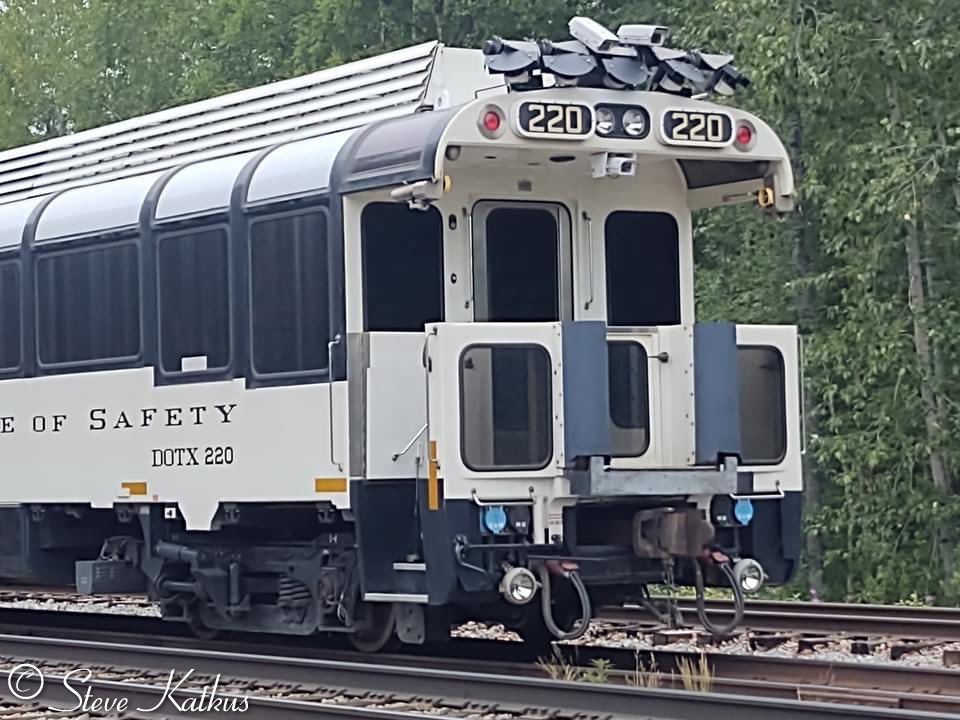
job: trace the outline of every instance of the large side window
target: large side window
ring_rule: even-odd
[[[784,360],[777,348],[758,346],[743,346],[738,348],[738,370],[740,378],[740,401],[741,440],[743,463],[751,465],[772,465],[780,463],[785,456],[787,439]]]
[[[424,211],[411,210],[405,205],[393,203],[373,203],[365,207],[361,217],[365,330],[370,331],[407,331],[422,332],[426,323],[443,320],[443,300],[442,215],[434,208]]]
[[[14,260],[0,262],[0,371],[17,369],[21,363],[21,296],[20,273],[19,261]]]
[[[39,362],[47,366],[135,358],[140,352],[140,318],[138,250],[133,242],[119,244],[92,246],[62,251],[42,252],[36,257],[36,313]]]
[[[225,368],[230,362],[230,310],[228,234],[224,228],[217,227],[165,234],[158,239],[158,280],[161,369],[166,373],[197,372]]]
[[[548,464],[553,454],[552,427],[551,361],[547,350],[540,346],[479,345],[469,347],[462,353],[460,367],[461,399],[461,451],[465,465],[473,470],[540,469]]]
[[[667,213],[620,211],[608,216],[605,226],[607,301],[608,324],[612,326],[641,326],[672,325],[680,323],[680,283],[679,234],[676,220]]]
[[[256,221],[252,226],[250,244],[252,366],[257,375],[315,372],[328,369],[327,344],[330,336],[326,215],[322,210],[275,217]]]
[[[648,359],[646,351],[641,344],[631,341],[608,341],[609,400],[613,457],[638,457],[645,453],[650,445]]]

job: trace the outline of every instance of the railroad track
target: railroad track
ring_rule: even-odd
[[[463,673],[505,673],[517,678],[572,677],[630,685],[654,686],[665,689],[684,688],[683,664],[697,668],[702,656],[699,652],[658,649],[639,652],[618,648],[570,645],[557,647],[562,656],[546,660],[521,643],[466,639],[440,646],[409,648],[401,654],[371,656],[341,649],[346,645],[333,640],[328,647],[320,647],[318,638],[284,638],[243,635],[227,636],[214,641],[202,641],[189,636],[184,626],[152,618],[0,609],[0,632],[21,635],[28,632],[43,636],[55,635],[64,639],[170,649],[180,652],[185,649],[243,655],[254,646],[263,658],[295,656],[306,661],[365,663],[373,662],[402,667],[413,665],[421,669],[454,670]],[[866,663],[839,663],[787,657],[772,657],[708,652],[704,654],[713,691],[772,699],[798,699],[837,703],[854,703],[871,707],[930,712],[953,717],[960,713],[960,672],[938,668],[918,668]]]
[[[852,635],[878,635],[936,639],[953,642],[960,641],[960,609],[950,608],[831,603],[820,603],[747,600],[743,623],[743,627],[755,630],[837,633]],[[642,608],[629,606],[622,608],[601,608],[600,619],[635,623],[649,621],[650,616]],[[706,600],[706,607],[710,616],[724,622],[733,615],[732,603],[724,600]],[[687,621],[696,621],[696,606],[692,599],[679,600],[679,606]]]
[[[486,718],[502,720],[555,717],[583,720],[691,720],[709,717],[713,720],[765,720],[774,715],[780,720],[944,720],[950,715],[912,710],[850,706],[810,700],[742,696],[719,692],[696,692],[555,680],[479,672],[477,663],[469,670],[432,667],[408,657],[406,666],[205,650],[188,647],[145,647],[138,645],[4,634],[0,638],[0,693],[8,700],[12,686],[36,704],[75,708],[78,690],[101,702],[100,709],[125,699],[138,716],[174,718],[235,717],[239,705],[252,716],[283,720],[325,719],[388,720],[438,714],[448,718]],[[68,674],[78,668],[89,668],[93,676],[83,686]],[[189,682],[174,693],[175,703],[169,699],[169,686],[189,672]],[[17,670],[26,662],[40,671],[26,678]]]
[[[832,603],[819,603],[751,600],[746,603],[746,609],[742,625],[744,629],[812,633],[844,633],[849,635],[936,639],[947,642],[960,642],[960,609],[953,608]],[[47,605],[70,604],[78,611],[97,612],[107,610],[121,614],[147,613],[157,606],[144,595],[85,596],[68,589],[55,590],[29,587],[0,588],[0,603],[35,603],[40,606]],[[652,628],[656,621],[642,608],[635,606],[601,608],[598,620],[622,623],[640,628]],[[705,604],[712,617],[724,622],[732,617],[733,611],[730,601],[710,599]],[[677,601],[686,621],[696,622],[696,607],[693,599],[682,599]]]

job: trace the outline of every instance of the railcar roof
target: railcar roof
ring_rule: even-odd
[[[454,109],[494,91],[506,92],[503,78],[486,73],[481,51],[448,47],[430,42],[299,77],[178,107],[82,132],[0,152],[0,249],[19,244],[29,221],[43,200],[49,200],[35,222],[34,242],[135,228],[145,205],[152,213],[148,221],[160,223],[228,210],[239,185],[243,207],[329,192],[336,158],[346,157],[338,189],[343,192],[432,178],[443,128],[454,116]],[[689,190],[759,177],[749,158],[721,164],[719,153],[704,162],[695,151],[684,159],[676,149],[661,147],[655,152],[675,155],[683,169]],[[781,186],[785,196],[793,193],[786,152],[773,134],[776,153],[767,156],[784,166]],[[717,203],[711,194],[703,206]]]
[[[501,79],[487,76],[479,51],[447,48],[436,42],[429,42],[299,77],[169,109],[109,125],[0,152],[0,204],[57,192],[68,188],[154,172],[193,162],[258,150],[292,140],[351,129],[380,120],[412,114],[420,109],[445,107],[471,100],[480,88],[503,85]]]

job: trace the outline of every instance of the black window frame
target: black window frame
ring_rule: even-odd
[[[737,345],[737,353],[746,350],[755,350],[772,351],[776,357],[780,381],[778,389],[781,406],[783,410],[782,417],[778,420],[781,424],[782,452],[776,460],[748,458],[742,447],[743,443],[741,439],[741,465],[753,467],[772,467],[780,465],[786,458],[789,450],[789,435],[787,401],[786,391],[787,387],[786,364],[783,352],[778,346],[754,343],[753,344]],[[745,385],[741,374],[738,391],[742,393],[747,389]],[[741,405],[741,415],[739,419],[741,426],[741,438],[743,430],[742,402]]]
[[[30,262],[32,314],[33,324],[32,350],[36,376],[82,371],[93,371],[141,366],[144,358],[145,344],[143,254],[139,233],[125,233],[118,236],[86,236],[64,240],[58,239],[38,242],[32,245]],[[39,269],[43,260],[62,256],[121,247],[130,246],[134,248],[137,289],[135,295],[138,305],[138,352],[132,355],[57,363],[47,363],[42,360],[40,350],[42,332]],[[21,267],[21,290],[23,303],[24,277]],[[24,317],[24,311],[21,307],[21,322]],[[21,365],[23,365],[23,353],[21,353]]]
[[[646,398],[645,407],[645,427],[625,427],[617,424],[613,416],[613,406],[611,401],[609,418],[611,425],[625,431],[646,429],[645,445],[640,452],[632,452],[627,453],[611,452],[611,458],[640,458],[648,453],[652,444],[652,434],[653,436],[651,405],[651,375],[649,369],[650,355],[641,341],[626,336],[607,336],[608,358],[610,347],[615,344],[637,346],[641,350],[645,364],[645,384]],[[608,373],[611,384],[614,377]]]
[[[155,288],[153,301],[156,309],[155,323],[156,351],[156,362],[155,371],[162,384],[197,381],[210,381],[229,376],[236,361],[235,338],[236,309],[235,296],[234,240],[229,222],[225,220],[184,225],[179,224],[166,230],[162,225],[153,232],[152,257]],[[228,311],[227,324],[227,346],[228,352],[226,364],[195,371],[167,371],[163,365],[163,314],[160,252],[162,243],[167,239],[220,230],[224,233],[226,250],[227,294],[226,302]]]
[[[20,248],[11,248],[0,251],[0,270],[6,265],[10,265],[16,269],[17,281],[17,317],[19,328],[17,335],[17,351],[18,363],[14,366],[0,366],[0,378],[14,377],[19,375],[24,367],[24,346],[23,342],[24,326],[24,288],[23,265],[21,261]]]
[[[336,334],[333,315],[333,302],[334,280],[331,268],[331,241],[329,214],[329,208],[325,205],[308,205],[289,209],[246,216],[244,225],[245,239],[246,284],[245,319],[247,340],[246,344],[248,385],[254,384],[259,387],[274,385],[297,384],[312,382],[330,382],[331,372],[329,350],[327,356],[327,367],[320,370],[295,371],[271,373],[261,373],[256,370],[254,344],[255,344],[253,304],[254,300],[253,285],[253,229],[256,224],[293,217],[315,214],[322,215],[325,229],[326,287],[328,322],[328,334],[324,346],[328,348]]]
[[[459,421],[458,425],[460,460],[472,472],[485,473],[527,471],[539,471],[547,468],[556,456],[555,429],[553,421],[554,403],[553,370],[553,359],[548,348],[540,343],[532,342],[497,342],[490,341],[472,343],[462,348],[457,358],[458,403]],[[465,438],[464,388],[463,365],[466,353],[479,348],[485,349],[506,348],[536,350],[546,356],[548,369],[547,380],[549,390],[547,394],[548,403],[546,408],[548,448],[546,460],[542,464],[475,466],[470,463],[467,456]]]

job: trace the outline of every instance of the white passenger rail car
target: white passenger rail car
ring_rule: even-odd
[[[345,632],[363,649],[445,636],[462,619],[501,620],[529,637],[580,635],[597,605],[643,598],[647,583],[733,586],[737,593],[789,579],[798,563],[802,480],[798,347],[795,327],[695,322],[691,211],[748,200],[776,213],[792,210],[794,189],[788,154],[770,127],[749,113],[704,99],[745,82],[728,58],[667,49],[664,28],[626,25],[616,35],[582,17],[563,44],[491,41],[482,52],[428,43],[317,73],[0,153],[0,576],[6,582],[70,584],[89,592],[150,591],[170,619],[187,621],[199,632],[228,629],[283,633]]]

